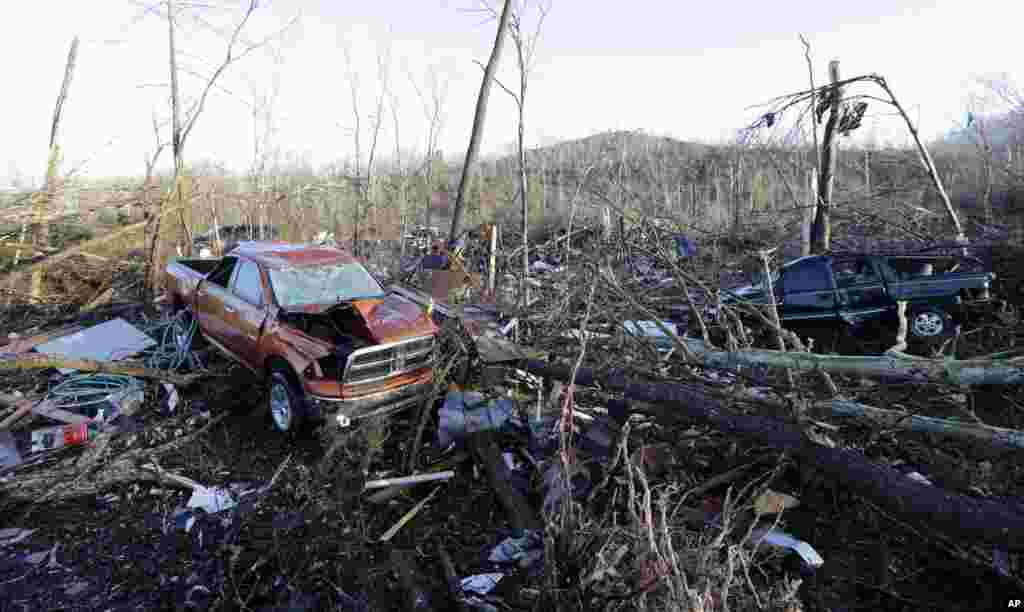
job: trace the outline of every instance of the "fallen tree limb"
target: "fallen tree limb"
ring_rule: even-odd
[[[734,351],[709,350],[700,339],[672,336],[676,345],[685,345],[695,357],[695,362],[707,367],[727,369],[739,366],[761,366],[802,371],[824,371],[899,382],[935,383],[955,385],[1003,385],[1024,383],[1024,358],[995,359],[945,360],[928,359],[891,351],[883,355],[827,355],[804,352],[785,352],[767,349],[745,349]]]
[[[1014,500],[980,499],[951,493],[940,488],[918,483],[892,468],[873,464],[858,452],[846,449],[824,447],[810,441],[802,431],[777,419],[753,415],[735,415],[727,412],[722,402],[708,397],[695,387],[679,384],[632,382],[619,371],[600,376],[591,370],[579,369],[574,383],[623,393],[626,399],[650,404],[643,411],[661,420],[691,419],[709,423],[725,433],[746,437],[791,453],[860,495],[871,500],[895,515],[927,523],[954,539],[998,546],[1015,551],[1024,551],[1024,505]],[[572,377],[572,367],[561,364],[549,364],[535,360],[524,360],[519,367],[533,374],[565,381]]]
[[[997,427],[981,423],[969,422],[919,415],[901,411],[878,408],[852,400],[841,398],[813,402],[809,408],[816,417],[830,416],[866,419],[878,425],[909,431],[915,431],[986,443],[998,447],[1024,449],[1024,431]],[[787,407],[786,402],[756,392],[752,389],[744,389],[729,398],[782,409]]]
[[[112,362],[106,362],[89,359],[71,358],[46,355],[30,355],[4,359],[0,359],[0,371],[54,368],[68,368],[85,372],[92,372],[127,375],[139,378],[157,380],[171,383],[179,386],[186,387],[206,375],[202,373],[183,375],[168,371],[148,368],[137,362],[130,361]]]
[[[33,408],[36,408],[40,399],[20,398],[3,394],[0,398],[0,403],[13,406],[16,409],[0,423],[0,430],[6,430],[10,428],[24,417],[33,412]]]
[[[886,426],[902,429],[950,436],[959,438],[976,440],[998,446],[1024,449],[1024,431],[995,427],[987,425],[918,415],[897,411],[873,407],[851,400],[835,399],[830,401],[815,403],[814,408],[842,417],[861,417]]]

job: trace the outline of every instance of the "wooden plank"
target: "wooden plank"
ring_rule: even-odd
[[[66,336],[81,331],[85,326],[75,324],[56,329],[26,338],[20,338],[13,340],[6,338],[0,338],[0,353],[6,353],[19,354],[27,352],[40,344],[44,344],[54,339]]]

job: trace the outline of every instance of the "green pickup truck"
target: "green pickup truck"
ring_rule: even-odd
[[[782,324],[787,328],[809,324],[838,328],[842,322],[857,328],[868,322],[896,323],[897,301],[907,301],[908,333],[918,339],[935,339],[950,335],[963,315],[966,305],[991,300],[990,287],[996,275],[986,271],[965,271],[965,261],[955,257],[909,255],[888,256],[856,254],[828,254],[802,257],[786,264],[773,274],[771,281]],[[723,291],[722,304],[744,301],[756,304],[767,304],[767,281],[761,277],[755,284]],[[704,313],[717,320],[715,309],[708,307]]]

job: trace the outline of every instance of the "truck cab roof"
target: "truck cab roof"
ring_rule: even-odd
[[[334,246],[315,244],[298,244],[281,241],[246,241],[239,244],[227,254],[242,256],[254,261],[269,269],[352,263],[357,261],[349,252]]]

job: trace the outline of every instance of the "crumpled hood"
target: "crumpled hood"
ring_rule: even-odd
[[[419,336],[430,335],[437,333],[437,328],[429,316],[416,303],[396,294],[390,293],[381,299],[353,300],[352,305],[364,320],[367,332],[376,343],[388,343]]]

